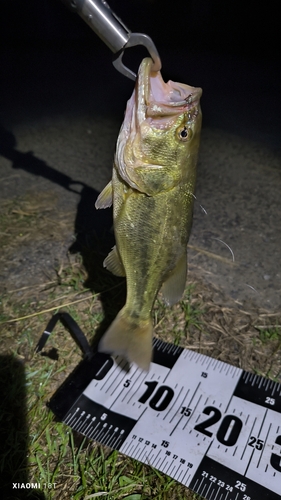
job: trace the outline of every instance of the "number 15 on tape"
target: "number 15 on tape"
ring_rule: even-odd
[[[174,478],[209,500],[281,500],[281,388],[279,384],[203,355],[159,341],[155,339],[153,361],[148,373],[140,370],[134,364],[129,367],[122,359],[96,354],[91,361],[85,361],[80,368],[58,392],[50,402],[51,409],[67,424],[79,432],[142,462],[150,465]]]

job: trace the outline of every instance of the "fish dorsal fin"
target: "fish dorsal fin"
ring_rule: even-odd
[[[110,253],[108,254],[103,263],[103,266],[107,268],[111,273],[117,276],[123,277],[126,276],[125,270],[122,262],[117,251],[116,245],[115,245]]]
[[[185,288],[186,283],[187,267],[187,255],[185,252],[178,261],[176,266],[163,284],[161,288],[162,295],[164,300],[166,304],[170,306],[176,303],[182,298]]]
[[[98,197],[95,203],[95,208],[98,209],[103,209],[108,208],[112,205],[113,201],[113,194],[112,181],[110,181],[101,192]]]

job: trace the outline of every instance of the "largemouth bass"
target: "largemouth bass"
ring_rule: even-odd
[[[187,244],[192,222],[192,213],[201,125],[200,97],[202,93],[201,89],[170,81],[165,84],[160,73],[151,71],[152,60],[146,57],[141,63],[135,88],[127,106],[124,119],[117,141],[112,180],[101,193],[96,202],[96,208],[107,208],[113,203],[113,214],[116,245],[105,259],[104,266],[114,274],[120,276],[126,276],[127,296],[125,305],[120,311],[99,344],[99,351],[123,355],[129,362],[135,362],[141,369],[148,370],[152,355],[152,345],[153,327],[151,313],[157,295],[160,289],[166,304],[172,305],[181,299],[185,288],[187,271]]]

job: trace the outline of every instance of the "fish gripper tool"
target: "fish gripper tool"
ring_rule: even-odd
[[[105,0],[63,0],[64,3],[71,7],[72,10],[77,12],[80,16],[112,51],[114,53],[113,62],[114,67],[120,72],[132,80],[136,80],[136,74],[125,65],[122,60],[123,54],[125,49],[133,46],[142,45],[147,49],[153,61],[152,71],[159,71],[161,68],[161,62],[160,57],[152,39],[148,35],[141,33],[132,33],[125,25],[122,21],[111,9]]]

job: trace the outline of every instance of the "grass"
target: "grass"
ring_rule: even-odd
[[[91,342],[95,333],[105,329],[107,299],[85,287],[87,275],[80,258],[76,256],[57,267],[54,278],[47,281],[45,287],[40,286],[40,290],[28,289],[18,298],[18,291],[7,293],[0,298],[1,353],[0,380],[4,395],[1,402],[1,442],[5,444],[0,463],[0,471],[5,479],[7,500],[21,498],[20,493],[10,492],[12,482],[40,483],[41,489],[27,492],[24,498],[53,500],[60,499],[86,500],[103,497],[112,500],[126,499],[131,500],[193,500],[201,498],[169,477],[150,467],[84,438],[62,423],[56,421],[46,405],[51,396],[82,359],[82,354],[62,325],[57,325],[44,351],[44,356],[34,354],[34,348],[51,315],[62,308],[74,317]],[[180,303],[169,309],[158,299],[154,309],[155,334],[164,340],[189,348],[280,381],[280,354],[281,338],[280,317],[270,315],[263,311],[244,311],[215,304],[211,289],[191,278],[191,283],[187,288],[184,299]],[[122,290],[122,283],[114,281],[107,274],[105,279],[107,288],[116,301]]]
[[[44,352],[49,356],[42,356],[33,354],[38,339],[51,315],[59,310],[63,303],[63,309],[70,313],[86,333],[93,333],[105,318],[99,297],[83,287],[86,277],[80,258],[76,258],[67,266],[56,270],[57,279],[50,288],[50,282],[42,294],[43,298],[36,301],[30,298],[16,302],[15,294],[7,294],[1,298],[1,312],[0,321],[2,345],[1,354],[6,356],[6,363],[2,363],[2,370],[8,372],[17,371],[17,384],[12,384],[6,379],[8,401],[4,401],[1,413],[5,423],[9,422],[9,447],[0,465],[0,469],[7,479],[7,489],[12,482],[39,483],[45,499],[67,498],[76,499],[106,497],[114,500],[126,498],[132,500],[151,498],[193,499],[198,497],[173,480],[146,466],[103,447],[82,437],[63,424],[55,421],[46,404],[55,390],[82,359],[80,351],[62,325],[57,326]],[[13,401],[19,401],[18,418],[11,427],[9,406],[14,406]],[[13,361],[13,369],[6,366]]]
[[[266,343],[269,341],[278,341],[280,346],[281,344],[281,327],[280,325],[278,326],[274,326],[271,328],[266,327],[265,329],[259,328],[258,329],[260,332],[260,339],[262,343]]]

